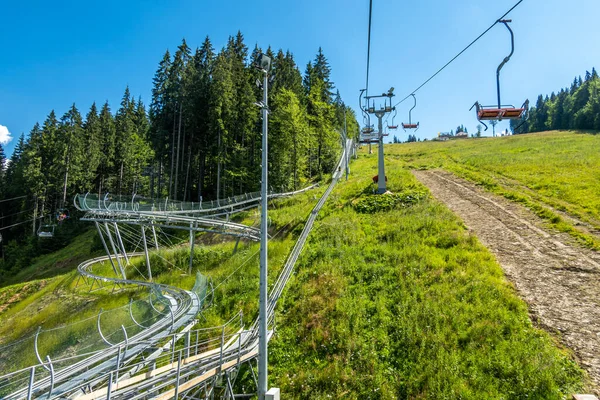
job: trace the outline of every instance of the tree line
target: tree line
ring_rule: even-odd
[[[516,133],[524,133],[551,130],[591,130],[600,131],[600,80],[594,67],[591,72],[587,71],[583,80],[581,76],[575,78],[570,87],[561,89],[558,93],[552,92],[551,96],[539,94],[535,106],[530,109],[529,118],[519,129],[521,122],[517,120],[511,120],[511,130]]]
[[[262,99],[262,72],[253,67],[262,49],[256,45],[250,53],[239,31],[217,53],[208,37],[193,51],[184,38],[173,54],[168,49],[159,63],[153,79],[152,98],[148,107],[127,88],[115,113],[108,102],[99,107],[94,102],[84,117],[74,103],[60,118],[53,109],[41,125],[36,123],[27,136],[21,135],[9,161],[0,147],[0,228],[20,224],[9,230],[0,230],[5,238],[17,238],[35,230],[35,225],[23,223],[43,216],[52,221],[57,210],[70,209],[75,193],[138,195],[195,202],[226,197],[259,190],[261,157],[261,109],[255,104]],[[341,130],[346,122],[349,132],[359,132],[355,113],[344,104],[331,79],[331,68],[321,48],[301,73],[291,51],[274,51],[270,47],[264,52],[272,59],[268,92],[269,114],[269,183],[273,191],[296,190],[333,169],[341,148]]]

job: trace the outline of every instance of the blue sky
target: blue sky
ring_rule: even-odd
[[[10,154],[21,131],[27,134],[37,120],[41,123],[52,108],[61,116],[74,101],[84,115],[93,102],[109,101],[114,112],[126,87],[149,104],[152,79],[160,59],[167,48],[173,50],[184,36],[191,47],[197,47],[208,34],[218,50],[230,36],[241,30],[248,46],[283,48],[292,51],[302,71],[321,45],[333,69],[332,79],[348,104],[357,110],[359,90],[365,86],[368,1],[310,0],[291,2],[263,1],[156,1],[50,2],[46,1],[12,2],[3,0],[0,30],[0,124],[7,127],[14,139],[3,146]],[[513,5],[517,0],[486,2],[479,0],[422,0],[418,1],[374,0],[373,11],[370,93],[385,91],[394,85],[399,99],[407,95]],[[528,97],[533,103],[539,93],[547,93],[569,85],[573,77],[600,65],[600,25],[597,21],[600,11],[600,2],[596,0],[525,0],[510,16],[516,39],[515,55],[502,71],[502,101],[518,106]],[[495,100],[495,69],[509,50],[509,34],[503,26],[498,25],[454,63],[417,93],[418,106],[413,112],[413,120],[421,122],[417,137],[430,138],[463,124],[473,133],[478,123],[469,109],[476,99],[488,105]],[[406,122],[410,105],[410,100],[398,108],[397,122]],[[403,141],[407,135],[400,129],[397,134]],[[502,122],[496,129],[503,129],[508,125]]]

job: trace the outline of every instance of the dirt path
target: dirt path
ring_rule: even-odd
[[[600,393],[600,254],[578,247],[569,236],[544,229],[540,219],[519,205],[479,189],[472,184],[443,171],[414,171],[414,175],[429,188],[433,196],[444,203],[463,220],[465,224],[495,255],[510,281],[514,283],[521,296],[529,305],[533,320],[548,330],[558,333],[563,343],[574,351],[582,367],[586,369],[592,380],[596,394]]]

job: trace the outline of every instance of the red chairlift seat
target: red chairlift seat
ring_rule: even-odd
[[[504,119],[514,120],[519,119],[525,120],[528,118],[529,100],[526,100],[520,108],[517,108],[511,105],[501,105],[500,86],[500,72],[503,67],[510,59],[514,52],[514,34],[508,23],[513,22],[510,20],[498,20],[497,23],[503,23],[509,32],[511,39],[511,51],[509,55],[503,59],[503,60],[497,68],[496,75],[498,106],[483,106],[477,101],[471,108],[472,110],[475,106],[478,120],[483,124],[486,130],[488,129],[487,125],[482,121],[487,120],[495,120],[500,121]]]
[[[417,122],[417,124],[407,123],[409,124],[402,123],[403,130],[404,129],[417,129],[419,125]]]
[[[477,113],[479,120],[491,120],[514,119],[520,119],[525,113],[528,110],[524,107],[520,108],[513,108],[515,107],[507,108],[485,108],[481,107]]]
[[[399,127],[396,125],[388,125],[388,129],[392,129],[395,130]]]

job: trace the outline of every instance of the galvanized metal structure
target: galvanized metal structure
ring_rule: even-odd
[[[126,306],[133,322],[142,331],[133,335],[121,324],[123,340],[115,342],[103,332],[101,320],[106,311],[100,310],[96,322],[98,338],[106,347],[101,350],[53,360],[39,353],[37,343],[40,330],[36,333],[34,350],[39,361],[36,365],[0,376],[0,397],[4,399],[40,398],[45,399],[143,399],[150,398],[163,399],[184,397],[190,399],[237,398],[233,388],[241,365],[248,365],[258,387],[253,361],[259,354],[259,319],[255,320],[249,329],[244,328],[242,316],[237,314],[227,323],[221,326],[192,330],[198,313],[207,302],[211,292],[198,276],[192,291],[153,283],[150,261],[150,253],[158,250],[158,236],[163,228],[185,229],[190,231],[193,245],[193,231],[206,230],[257,240],[257,231],[216,217],[249,207],[250,202],[302,192],[308,189],[279,195],[245,196],[225,205],[214,203],[215,207],[194,207],[189,204],[166,202],[160,208],[155,201],[133,197],[130,202],[84,195],[76,197],[75,204],[86,213],[84,218],[95,223],[107,254],[84,262],[78,268],[81,280],[92,288],[120,288],[133,285],[149,289],[148,302],[159,316],[157,321],[147,326],[135,318],[130,304]],[[341,169],[347,161],[347,154],[354,149],[352,140],[346,140],[341,159],[335,169],[331,183],[310,214],[302,232],[269,294],[265,305],[268,341],[273,331],[274,310],[320,210],[342,174]],[[146,280],[129,279],[126,275],[126,267],[133,257],[143,257],[147,267]],[[132,252],[127,249],[127,244],[132,244],[131,232],[137,232],[138,245],[143,245],[143,251]],[[94,268],[103,263],[111,264],[114,277],[97,273]]]
[[[376,181],[378,185],[377,192],[378,194],[382,194],[387,191],[384,159],[384,136],[389,135],[383,131],[383,117],[387,114],[395,110],[395,107],[392,107],[391,100],[394,95],[393,92],[394,88],[391,88],[388,92],[380,95],[372,96],[362,95],[367,92],[365,88],[361,92],[361,98],[360,107],[364,114],[367,115],[369,122],[370,120],[370,115],[375,115],[378,120],[377,140],[378,142],[378,173]],[[384,101],[383,105],[380,105],[380,108],[375,108],[375,99],[383,99]],[[372,100],[371,104],[368,103]]]

